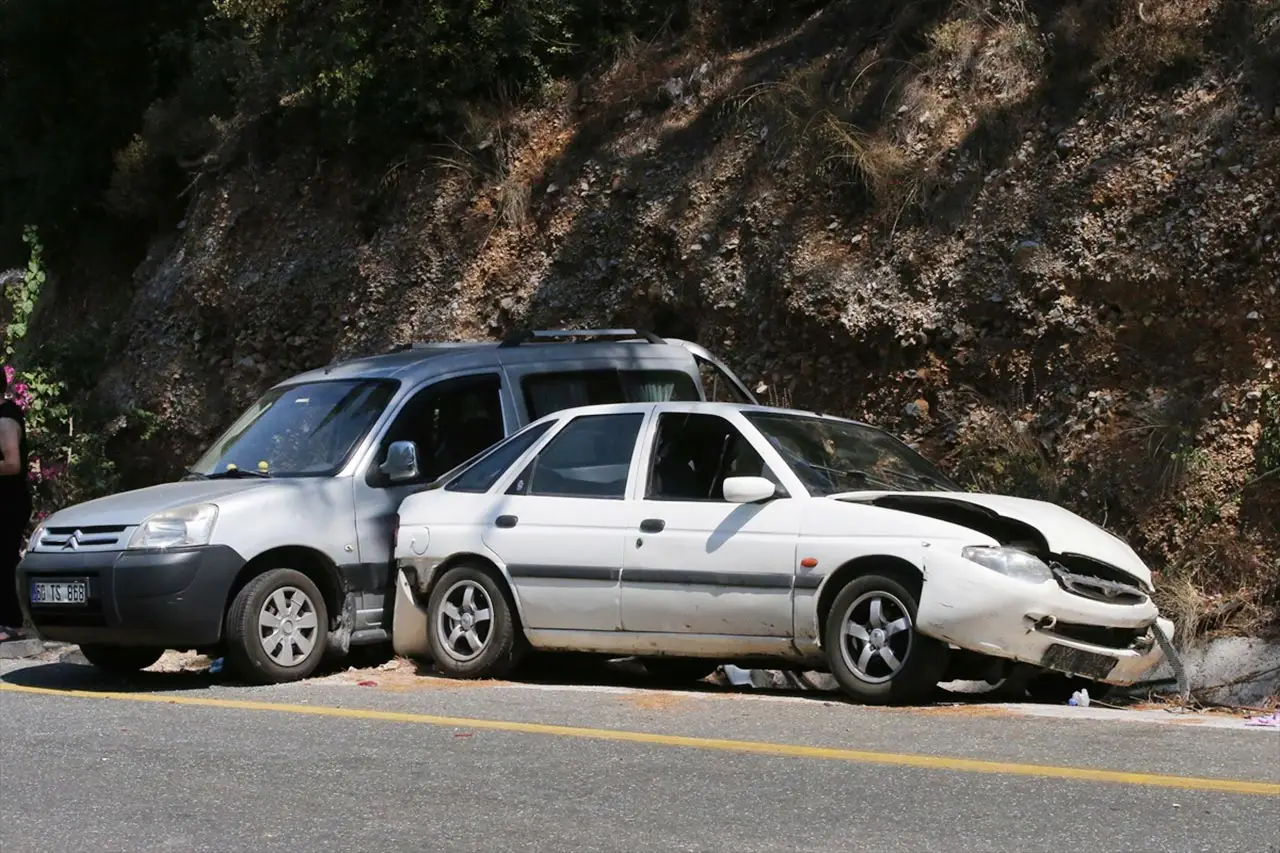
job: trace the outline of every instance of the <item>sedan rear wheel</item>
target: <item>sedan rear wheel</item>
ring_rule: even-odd
[[[448,570],[431,591],[428,607],[430,625],[428,636],[432,654],[438,668],[447,675],[460,678],[503,677],[518,664],[524,653],[524,643],[515,623],[513,606],[505,590],[489,573],[475,566],[463,565]]]
[[[943,643],[918,633],[916,626],[917,598],[895,578],[879,575],[866,575],[852,581],[836,596],[825,627],[824,644],[832,674],[847,694],[858,701],[870,704],[885,704],[918,701],[932,692],[945,670],[949,648]]]

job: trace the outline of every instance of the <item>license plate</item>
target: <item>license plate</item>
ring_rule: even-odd
[[[1043,655],[1041,663],[1047,668],[1063,671],[1088,678],[1102,679],[1108,676],[1117,663],[1117,658],[1060,645],[1054,643]]]
[[[85,604],[87,600],[87,583],[83,581],[72,581],[68,582],[32,582],[31,587],[31,604],[50,605],[66,604],[70,605]]]

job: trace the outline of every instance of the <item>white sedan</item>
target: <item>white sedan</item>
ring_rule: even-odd
[[[501,677],[530,649],[639,657],[655,675],[696,679],[712,673],[718,663],[829,671],[852,698],[869,703],[919,701],[941,681],[969,678],[997,683],[1016,672],[1062,699],[1080,684],[1132,684],[1159,663],[1175,626],[1156,612],[1149,570],[1128,544],[1053,503],[964,491],[908,446],[879,429],[849,420],[791,410],[701,402],[610,405],[563,410],[533,423],[401,503],[396,547],[397,585],[392,640],[398,653],[432,658],[444,673],[457,677]]]

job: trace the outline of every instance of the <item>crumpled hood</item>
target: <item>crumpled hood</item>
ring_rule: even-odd
[[[993,514],[1032,526],[1044,537],[1051,551],[1057,554],[1084,556],[1113,566],[1138,578],[1148,585],[1152,582],[1149,568],[1127,543],[1088,520],[1052,503],[1008,496],[978,493],[948,492],[868,492],[840,493],[831,497],[841,501],[874,504],[886,498],[905,499],[918,504],[937,501],[962,503],[981,508]],[[890,506],[897,511],[911,511],[901,506]]]
[[[213,502],[253,489],[270,488],[282,485],[287,481],[274,481],[259,479],[230,479],[226,480],[196,480],[162,484],[108,496],[72,506],[51,515],[44,523],[46,527],[130,526],[139,525],[154,513],[196,503]]]

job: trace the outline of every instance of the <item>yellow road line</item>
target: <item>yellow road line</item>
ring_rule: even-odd
[[[364,709],[301,705],[243,700],[40,688],[0,683],[0,691],[42,695],[296,714],[324,717],[366,720],[578,738],[717,751],[910,767],[932,770],[994,774],[1280,797],[1280,784],[1232,779],[1187,777],[1086,768],[1040,765],[915,754],[905,754],[799,745],[671,735],[643,732],[454,717]]]

